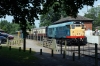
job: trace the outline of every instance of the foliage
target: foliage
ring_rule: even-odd
[[[63,11],[62,11],[58,13],[54,13],[52,7],[47,14],[44,14],[40,16],[40,27],[43,26],[48,26],[54,22],[60,19],[62,16],[65,17],[67,16],[65,12]]]
[[[100,26],[100,22],[99,24],[100,20],[100,7],[94,7],[90,9],[89,10],[87,14],[86,12],[84,16],[90,18],[94,20],[93,23],[93,31],[95,28],[96,27]]]
[[[78,13],[78,9],[82,9],[84,5],[90,5],[91,6],[95,3],[93,2],[97,0],[45,0],[47,1],[43,0],[46,2],[43,2],[43,13],[46,13],[44,12],[48,13],[50,9],[51,5],[55,13],[56,12],[61,12],[61,10],[66,12],[67,15],[70,16],[68,15],[76,17],[77,13]]]
[[[19,24],[11,23],[12,27],[10,33],[13,33],[11,34],[15,33],[15,32],[20,30],[20,28]]]
[[[47,26],[60,19],[61,17],[61,15],[65,17],[66,16],[68,15],[69,17],[69,15],[72,16],[76,17],[77,13],[78,13],[78,9],[84,8],[83,7],[83,5],[93,5],[93,2],[96,0],[91,1],[81,0],[66,0],[68,1],[64,0],[51,0],[53,1],[49,0],[45,0],[47,1],[43,2],[43,11],[44,15],[43,13],[40,17],[40,27],[43,26]]]
[[[84,5],[88,5],[92,6],[95,0],[1,0],[0,3],[0,18],[3,17],[7,16],[5,15],[10,15],[14,17],[14,22],[20,24],[21,28],[25,28],[25,26],[27,26],[26,22],[30,22],[28,23],[32,25],[33,23],[34,25],[34,20],[37,19],[38,19],[38,14],[44,13],[42,14],[48,13],[49,10],[52,5],[52,7],[54,12],[60,12],[62,9],[62,11],[66,11],[66,14],[69,15],[76,16],[78,12],[78,9],[82,9]],[[41,4],[43,7],[43,9],[41,9]]]
[[[26,29],[28,29],[27,24],[28,21],[30,25],[33,25],[36,18],[37,20],[38,18],[38,14],[44,14],[48,13],[48,10],[49,12],[51,5],[55,13],[56,12],[60,12],[61,10],[66,11],[66,14],[69,15],[76,16],[78,12],[78,9],[82,9],[84,5],[88,5],[92,6],[96,0],[1,0],[0,3],[0,18],[5,17],[7,15],[13,16],[14,18],[13,22],[14,22],[20,25],[21,28],[23,32],[23,37],[24,41],[23,44],[24,42],[23,46],[24,46],[23,48],[25,52],[26,42]],[[41,9],[41,6],[43,6],[43,9]]]
[[[0,25],[0,29],[3,29],[6,33],[10,33],[10,34],[14,33],[20,29],[19,25],[18,24],[14,24],[9,22],[6,20],[1,20]]]
[[[27,23],[27,27],[29,30],[30,32],[32,28],[36,28],[36,26],[34,25],[31,26],[28,21]]]

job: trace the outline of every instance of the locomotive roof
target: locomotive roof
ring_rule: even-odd
[[[58,27],[68,25],[75,23],[72,21],[71,22],[67,22],[59,24],[56,24],[48,26],[49,28],[56,27],[60,26]]]
[[[64,18],[57,20],[59,21],[54,22],[54,24],[65,22],[72,21],[80,21],[84,22],[87,21],[91,21],[92,22],[94,20],[83,16],[77,15],[77,17],[75,18],[71,17],[71,16]]]

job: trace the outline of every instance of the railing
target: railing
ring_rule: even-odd
[[[53,50],[54,53],[53,56],[56,54],[61,54],[65,57],[66,57],[70,60],[71,59],[72,60],[73,58],[73,61],[77,61],[84,64],[87,64],[87,66],[91,66],[95,65],[96,66],[100,66],[100,45],[96,43],[92,44],[94,43],[88,43],[85,45],[81,45],[81,41],[80,43],[79,41],[77,46],[73,45],[71,46],[67,46],[67,42],[65,40],[65,44],[56,44],[56,41],[52,39],[45,39],[43,40],[42,41],[41,39],[42,45],[40,45],[47,48],[51,48],[49,49]],[[95,38],[94,42],[96,40]],[[41,41],[39,40],[36,41]]]

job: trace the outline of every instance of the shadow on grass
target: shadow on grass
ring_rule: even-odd
[[[65,58],[63,58],[63,54],[54,54],[52,58],[51,53],[49,53],[43,52],[41,56],[40,53],[41,52],[36,52],[36,53],[32,51],[30,54],[29,50],[27,50],[24,52],[21,50],[20,52],[18,48],[11,48],[11,50],[9,50],[9,47],[2,47],[2,49],[0,49],[0,66],[91,66],[96,65],[94,63],[94,61],[95,63],[94,58],[89,58],[84,56],[80,56],[80,60],[79,57],[76,55],[75,54],[74,61],[73,60],[73,56],[71,52],[68,52]],[[100,65],[100,63],[97,64]],[[92,54],[91,56],[93,56]]]
[[[4,45],[1,49],[0,47],[0,66],[30,66],[35,63],[35,62],[38,58],[34,56],[35,52],[31,51],[31,53],[28,51],[30,50],[26,50],[25,52],[21,50],[20,52],[18,48],[11,48],[11,49],[10,51],[9,47],[4,47]]]

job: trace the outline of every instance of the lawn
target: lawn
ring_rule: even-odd
[[[37,60],[38,59],[34,56],[35,52],[32,51],[31,54],[27,49],[24,53],[24,51],[19,51],[19,49],[17,48],[11,48],[11,50],[9,50],[9,48],[5,46],[4,45],[1,49],[0,47],[0,57],[3,58],[10,59],[14,61],[15,62],[20,63],[18,64],[23,64],[24,66],[28,66],[26,65],[30,66],[32,64],[33,66],[33,61]],[[9,62],[8,60],[7,62]]]

